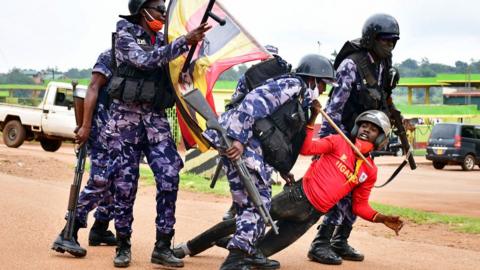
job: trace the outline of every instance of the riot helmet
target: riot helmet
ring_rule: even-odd
[[[327,58],[317,54],[308,54],[301,59],[299,64],[294,73],[298,75],[308,76],[312,77],[319,78],[325,81],[325,83],[335,84],[336,79],[335,78],[335,71],[331,62]]]
[[[358,134],[359,128],[362,122],[369,122],[375,125],[380,129],[380,133],[376,139],[374,143],[375,149],[379,150],[385,146],[388,141],[388,138],[391,131],[391,127],[390,120],[384,112],[377,110],[369,110],[362,113],[356,118],[354,126],[351,133],[352,137],[356,138]]]
[[[362,31],[361,46],[367,49],[372,49],[376,41],[379,36],[396,41],[400,38],[400,34],[399,25],[397,21],[393,16],[386,14],[375,14],[368,18],[364,24]]]
[[[128,20],[131,21],[138,17],[138,16],[140,13],[140,11],[146,2],[150,1],[148,0],[129,0],[128,6],[130,14],[131,15],[120,15],[120,17]]]

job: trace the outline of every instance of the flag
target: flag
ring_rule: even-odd
[[[213,7],[212,13],[225,20],[226,24],[222,26],[209,17],[208,24],[213,26],[206,34],[205,39],[197,47],[189,71],[194,85],[188,85],[178,82],[187,54],[179,57],[169,63],[170,78],[177,95],[177,114],[182,135],[187,149],[196,145],[201,152],[205,151],[210,147],[201,134],[205,128],[205,120],[196,115],[182,99],[182,94],[188,90],[195,88],[200,90],[214,111],[215,109],[212,91],[214,84],[222,72],[238,64],[250,61],[266,59],[271,56],[226,10],[220,3],[216,2]],[[167,40],[169,43],[199,26],[204,15],[208,4],[212,0],[171,0],[169,4],[166,31]]]

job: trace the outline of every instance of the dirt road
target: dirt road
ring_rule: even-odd
[[[51,242],[64,224],[62,217],[65,212],[69,186],[71,181],[73,156],[70,149],[62,148],[60,153],[46,153],[34,145],[18,149],[10,149],[0,146],[0,220],[1,269],[113,269],[112,262],[114,247],[88,247],[87,258],[76,259],[50,251]],[[331,267],[309,262],[305,254],[315,233],[313,228],[295,244],[273,257],[282,262],[282,269],[480,269],[480,237],[450,232],[444,226],[420,226],[408,223],[400,236],[396,237],[380,225],[359,222],[351,238],[352,244],[367,255],[363,263],[344,262],[341,266]],[[442,212],[478,215],[479,181],[478,172],[465,173],[458,171],[435,171],[424,165],[414,174],[407,173],[389,187],[374,192],[376,201],[415,207],[418,200],[421,208]],[[228,198],[180,191],[177,207],[176,242],[184,241],[217,222],[228,205]],[[153,187],[140,187],[134,211],[135,218],[133,239],[133,262],[130,269],[160,269],[149,262],[154,241],[155,191]],[[186,269],[217,269],[226,254],[225,250],[213,248],[200,256],[186,259]],[[80,243],[87,243],[88,230],[81,230]],[[380,171],[394,170],[392,166],[382,166]]]

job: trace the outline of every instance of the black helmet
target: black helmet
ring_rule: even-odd
[[[295,71],[296,75],[301,75],[320,78],[326,79],[330,81],[335,81],[335,72],[332,64],[327,58],[317,54],[310,54],[305,56],[301,59],[299,64]]]
[[[371,49],[376,39],[380,35],[385,35],[392,39],[398,40],[400,33],[399,28],[399,24],[393,16],[386,14],[375,14],[368,18],[364,24],[362,31],[361,46],[368,49]]]
[[[128,19],[126,20],[132,19],[138,15],[142,7],[148,0],[129,0],[128,6],[130,13],[130,15],[120,15],[121,19],[122,18]]]

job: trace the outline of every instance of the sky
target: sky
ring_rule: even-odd
[[[419,61],[425,57],[432,63],[440,63],[452,65],[458,60],[467,62],[480,60],[480,1],[470,0],[418,0],[414,1],[404,0],[297,0],[293,1],[281,0],[219,0],[244,27],[262,44],[270,44],[279,48],[280,55],[295,65],[302,56],[309,53],[319,53],[329,57],[334,50],[339,50],[345,41],[360,37],[363,24],[368,17],[376,13],[386,13],[395,17],[400,25],[400,39],[394,51],[394,62],[398,64],[409,57]],[[110,34],[114,29],[119,14],[128,14],[128,0],[21,0],[5,1],[1,4],[0,15],[0,72],[6,72],[14,67],[40,69],[55,67],[64,72],[70,68],[88,68],[92,67],[99,53],[110,47]]]

